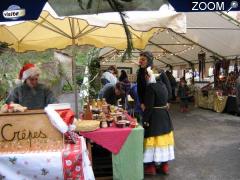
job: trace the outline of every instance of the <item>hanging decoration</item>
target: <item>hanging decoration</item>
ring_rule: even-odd
[[[234,71],[235,77],[238,77],[239,73],[238,66],[238,62],[236,58],[234,66]]]
[[[205,68],[206,54],[202,49],[198,54],[199,68],[199,80],[204,80]]]

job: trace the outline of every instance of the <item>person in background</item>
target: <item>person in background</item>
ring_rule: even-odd
[[[146,68],[148,67],[152,67],[153,65],[153,54],[149,51],[145,51],[140,53],[139,64],[140,67],[137,74],[137,86],[138,96],[140,103],[140,105],[143,112],[145,108],[144,101],[145,95],[147,83],[145,78],[146,72]]]
[[[101,78],[101,82],[103,86],[109,83],[116,85],[114,84],[116,84],[118,80],[117,79],[117,70],[115,66],[110,66],[107,70],[107,71],[102,74]]]
[[[188,94],[189,98],[188,97],[189,101],[190,102],[195,102],[195,94],[196,88],[194,84],[194,80],[192,77],[190,80],[190,83],[188,87],[189,89],[189,96]]]
[[[240,75],[239,75],[236,81],[236,89],[237,103],[238,112],[238,116],[240,116]]]
[[[125,88],[126,95],[127,93],[128,95],[131,87],[131,84],[129,80],[128,81],[128,77],[126,71],[122,70],[121,69],[121,73],[119,78],[119,82],[122,82]]]
[[[143,111],[142,111],[138,95],[137,86],[137,84],[135,83],[131,86],[129,94],[134,101],[134,117],[137,118],[138,124],[139,122],[142,126],[142,121]]]
[[[186,83],[186,80],[183,78],[181,78],[179,85],[178,92],[178,96],[180,99],[180,111],[183,112],[188,112],[189,96],[189,89]]]
[[[119,77],[119,82],[122,82],[124,86],[125,96],[122,100],[122,103],[126,104],[124,106],[125,108],[129,108],[127,107],[128,105],[128,101],[127,96],[129,95],[130,87],[131,89],[131,84],[129,80],[128,81],[128,77],[127,74],[125,70],[121,70],[121,73]]]
[[[170,82],[172,90],[172,96],[171,100],[174,101],[176,101],[176,97],[175,90],[177,86],[177,83],[173,75],[172,76],[172,72],[168,71],[166,71],[166,74]]]
[[[119,82],[118,81],[115,85],[110,83],[106,84],[100,91],[99,93],[99,97],[100,99],[105,98],[107,103],[113,105],[118,105],[118,100],[126,96],[125,95],[124,87],[123,83]]]
[[[154,175],[158,173],[168,174],[169,170],[168,161],[175,159],[174,152],[174,146],[173,127],[168,111],[167,103],[168,101],[168,91],[165,84],[161,81],[157,82],[156,81],[149,67],[147,69],[146,78],[147,82],[145,104],[146,107],[143,114],[143,126],[145,131],[144,134],[144,173]]]
[[[125,82],[125,81],[129,82],[127,74],[125,70],[121,70],[121,73],[119,77],[119,81],[121,82]]]
[[[6,100],[7,105],[8,104],[12,102],[18,104],[19,104],[30,109],[42,109],[48,105],[49,104],[56,103],[57,101],[52,92],[45,85],[41,84],[38,82],[40,74],[40,70],[35,66],[37,65],[32,64],[28,63],[30,64],[25,64],[20,71],[19,75],[19,79],[20,79],[22,83],[18,86],[11,92],[10,93]]]

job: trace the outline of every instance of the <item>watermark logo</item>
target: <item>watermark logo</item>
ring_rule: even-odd
[[[226,11],[228,12],[234,9],[238,8],[238,2],[236,1],[231,1],[230,6],[231,7],[227,7],[225,3],[226,2],[210,2],[212,1],[206,2],[202,1],[202,2],[197,1],[193,1],[192,4],[192,11]]]
[[[25,9],[20,8],[20,6],[16,5],[12,5],[8,7],[8,9],[3,11],[3,17],[7,19],[17,20],[18,19],[25,16],[26,12]]]
[[[205,11],[203,12],[216,11],[228,11],[226,12],[235,11],[239,11],[240,9],[240,0],[168,0],[171,5],[173,6],[176,11],[181,12],[200,12]]]
[[[225,3],[223,2],[207,2],[201,1],[203,2],[193,1],[192,4],[192,11],[224,11],[225,7]]]
[[[230,10],[238,8],[238,4],[239,5],[237,1],[232,1],[230,7],[227,12],[231,11]]]

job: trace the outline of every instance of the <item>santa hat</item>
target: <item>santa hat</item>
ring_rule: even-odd
[[[40,69],[36,67],[36,65],[28,63],[29,64],[25,64],[22,68],[19,73],[19,79],[23,81],[24,81],[30,77],[32,77],[36,75],[40,74]]]
[[[48,116],[50,121],[59,131],[63,133],[63,134],[67,132],[71,126],[74,120],[74,112],[69,108],[71,107],[70,104],[66,103],[61,103],[63,104],[48,104],[48,106],[44,108],[44,109]]]

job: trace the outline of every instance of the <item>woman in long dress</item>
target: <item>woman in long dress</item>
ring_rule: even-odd
[[[145,108],[143,118],[143,122],[145,131],[144,140],[144,170],[145,174],[149,174],[154,175],[159,171],[164,174],[168,174],[169,169],[168,165],[168,161],[173,160],[174,158],[174,147],[173,126],[169,114],[167,105],[168,99],[168,91],[164,83],[160,82],[156,82],[155,78],[149,66],[146,72],[146,78],[147,84],[145,96],[144,100]]]

